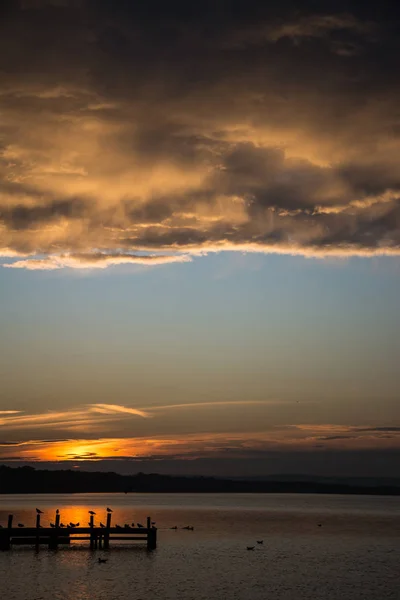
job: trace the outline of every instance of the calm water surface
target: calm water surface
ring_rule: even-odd
[[[321,495],[182,494],[81,494],[77,495],[24,495],[0,496],[0,524],[5,525],[10,511],[14,514],[15,522],[34,525],[36,507],[43,509],[42,524],[53,521],[56,508],[60,509],[62,521],[87,525],[89,508],[96,511],[98,520],[105,521],[105,506],[114,508],[113,523],[143,522],[149,514],[159,527],[157,551],[149,553],[140,545],[132,549],[122,542],[108,551],[90,551],[78,544],[54,551],[15,547],[9,552],[0,552],[0,600],[161,600],[165,599],[194,600],[277,600],[284,599],[371,600],[400,599],[400,498]],[[168,529],[174,526],[193,525],[194,531]],[[98,564],[98,556],[108,556],[107,564]],[[249,552],[245,547],[256,544],[255,551]],[[257,546],[256,539],[265,542]]]

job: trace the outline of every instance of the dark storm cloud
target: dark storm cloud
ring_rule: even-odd
[[[138,251],[192,253],[227,250],[295,253],[310,256],[400,254],[400,93],[398,82],[400,40],[396,7],[371,8],[350,2],[302,3],[300,8],[293,2],[138,3],[104,0],[4,1],[0,23],[0,109],[4,116],[0,129],[0,247],[2,255],[29,254],[28,259],[7,265],[33,269],[55,268],[65,256],[127,253],[127,259]],[[68,266],[83,266],[83,260],[73,259]],[[86,261],[87,267],[96,262],[96,256]]]

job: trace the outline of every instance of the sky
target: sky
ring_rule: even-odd
[[[398,475],[400,452],[400,319],[400,166],[399,11],[388,3],[378,7],[349,1],[323,2],[203,2],[103,0],[2,0],[0,13],[0,461],[5,464],[104,470],[223,475],[268,475],[277,473],[375,477]]]

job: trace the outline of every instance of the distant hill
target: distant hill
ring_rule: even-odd
[[[0,494],[23,493],[64,493],[117,492],[194,493],[307,493],[400,495],[400,479],[381,480],[371,479],[334,479],[305,476],[277,476],[265,479],[226,479],[207,477],[185,477],[138,473],[128,476],[110,472],[88,472],[77,470],[42,470],[27,466],[15,468],[0,465]]]

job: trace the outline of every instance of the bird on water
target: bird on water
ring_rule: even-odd
[[[257,544],[263,544],[263,540],[257,540]]]
[[[106,563],[108,559],[104,559],[99,557],[98,560],[99,563]]]
[[[255,546],[247,546],[247,550],[250,551],[254,550]]]

